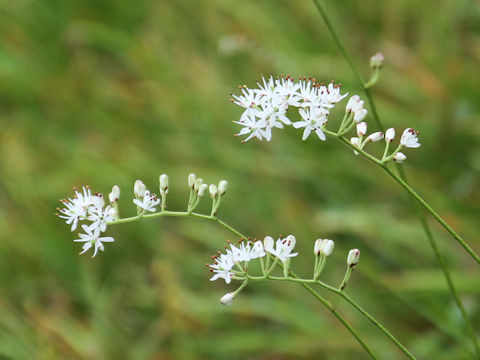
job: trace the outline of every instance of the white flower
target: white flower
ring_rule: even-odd
[[[346,111],[354,114],[353,120],[358,123],[363,120],[366,116],[367,114],[367,110],[363,108],[364,104],[364,101],[360,99],[361,98],[357,95],[353,95],[349,100],[346,106]]]
[[[357,123],[358,123],[363,120],[366,116],[368,112],[366,109],[362,108],[355,112],[354,115],[353,120]]]
[[[92,258],[96,256],[98,250],[104,251],[104,246],[102,242],[112,242],[115,240],[111,237],[99,237],[100,233],[100,228],[96,227],[97,228],[91,228],[86,225],[82,225],[82,229],[84,230],[86,234],[79,234],[80,238],[72,241],[77,242],[84,242],[82,248],[82,252],[79,254],[83,254],[93,246],[94,246],[94,252]]]
[[[292,253],[296,243],[296,238],[292,235],[290,235],[285,238],[280,238],[276,241],[276,245],[275,250],[271,244],[266,237],[265,242],[265,250],[275,256],[284,263],[288,258],[298,255],[298,253]]]
[[[86,218],[88,209],[94,202],[93,198],[97,196],[92,196],[91,191],[88,187],[83,187],[83,192],[78,192],[75,188],[75,195],[72,200],[72,198],[68,198],[68,200],[60,200],[65,207],[66,208],[61,209],[57,209],[59,212],[58,216],[61,218],[66,219],[66,223],[71,225],[71,231],[74,231],[76,229],[79,220],[83,220]]]
[[[225,180],[221,180],[218,185],[218,193],[219,191],[220,195],[224,195],[226,192],[228,188],[228,182]]]
[[[115,213],[110,210],[114,209],[109,205],[104,209],[100,207],[93,206],[89,208],[88,213],[87,220],[92,221],[92,224],[90,224],[89,228],[94,229],[99,228],[101,232],[105,232],[107,227],[107,222],[111,222],[111,221],[115,220],[114,215]]]
[[[300,83],[295,83],[292,78],[288,76],[285,79],[283,76],[280,78],[275,80],[275,94],[277,94],[287,106],[294,106],[298,107],[301,103],[300,102],[301,98],[297,92],[300,87]]]
[[[160,203],[160,199],[156,198],[156,194],[152,194],[147,190],[146,190],[142,199],[133,199],[133,203],[137,205],[139,207],[147,211],[151,212],[155,212],[155,206],[159,204]]]
[[[407,128],[403,133],[400,142],[400,144],[408,148],[417,148],[421,146],[421,145],[418,141],[418,136],[419,132],[414,130],[413,128]]]
[[[300,109],[299,112],[303,120],[293,123],[294,128],[305,128],[303,133],[302,140],[306,140],[313,130],[321,140],[324,141],[327,139],[324,133],[321,128],[323,126],[327,123],[328,119],[327,116],[329,111],[324,108],[317,106],[304,109]]]
[[[342,96],[340,92],[341,88],[341,85],[337,85],[332,82],[328,85],[326,98],[328,102],[329,103],[333,105],[337,103],[347,96],[349,94],[347,93]]]
[[[163,193],[167,194],[168,192],[168,186],[169,182],[168,175],[166,174],[161,174],[159,178],[160,190]]]
[[[210,281],[214,281],[219,278],[223,278],[228,285],[231,281],[231,277],[235,274],[231,270],[234,265],[234,261],[230,255],[221,254],[220,256],[216,258],[214,264],[209,265],[211,272],[215,273],[210,279]]]
[[[388,128],[385,134],[385,138],[386,142],[392,142],[394,140],[395,136],[395,129],[393,128]]]
[[[305,80],[306,79],[299,81],[300,86],[298,90],[298,94],[302,100],[301,107],[319,106],[318,101],[323,99],[319,97],[318,89],[315,83],[311,79]]]
[[[366,138],[367,143],[368,142],[375,142],[383,139],[384,138],[384,134],[381,132],[376,132],[371,134]]]
[[[227,249],[227,255],[230,255],[234,262],[240,262],[245,261],[247,262],[254,259],[266,256],[263,245],[261,241],[257,241],[253,244],[250,242],[241,242],[238,247],[230,243],[230,249]]]
[[[401,152],[397,152],[393,157],[393,160],[399,163],[402,163],[407,158],[406,155]]]
[[[254,137],[260,140],[266,138],[265,129],[267,125],[266,121],[264,119],[256,121],[257,120],[254,114],[249,114],[248,116],[242,117],[240,121],[233,122],[243,126],[243,128],[234,136],[249,135],[243,142],[247,141]]]

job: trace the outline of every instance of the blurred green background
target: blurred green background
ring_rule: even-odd
[[[367,356],[347,331],[319,304],[296,284],[258,283],[247,287],[231,307],[221,307],[217,299],[235,287],[219,281],[212,284],[204,264],[233,237],[222,228],[195,220],[166,218],[113,226],[107,232],[117,240],[93,260],[88,255],[78,256],[80,249],[68,227],[54,215],[59,199],[71,194],[71,187],[88,184],[96,191],[108,193],[114,183],[122,188],[120,208],[124,217],[135,213],[131,201],[134,180],[140,179],[156,190],[160,173],[170,174],[169,210],[184,210],[188,197],[186,175],[192,171],[209,183],[225,178],[231,184],[220,211],[221,218],[253,237],[295,233],[301,254],[293,265],[296,272],[308,277],[313,263],[312,244],[317,237],[335,239],[336,248],[322,278],[337,285],[343,277],[347,250],[357,246],[363,255],[347,291],[379,319],[420,359],[471,359],[472,347],[410,202],[403,191],[382,172],[335,141],[300,140],[301,131],[275,131],[270,144],[253,140],[243,145],[234,135],[241,109],[228,102],[240,83],[252,86],[264,74],[312,75],[318,79],[339,81],[350,94],[360,93],[359,86],[310,1],[154,0],[123,1],[17,0],[0,3],[0,359],[363,359]],[[330,16],[365,77],[369,76],[368,58],[379,50],[387,57],[381,80],[374,90],[383,124],[397,128],[414,127],[421,131],[422,148],[407,151],[406,171],[415,187],[478,252],[479,203],[480,143],[480,2],[461,0],[430,2],[405,0],[326,2]],[[467,254],[441,229],[432,223],[468,312],[476,324],[480,321],[478,268]],[[322,291],[363,336],[381,359],[402,359],[402,355],[380,332],[336,296]],[[331,116],[331,125],[341,114],[340,110]],[[208,212],[209,200],[199,207]]]

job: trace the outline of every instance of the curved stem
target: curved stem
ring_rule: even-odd
[[[247,237],[237,230],[225,222],[219,219],[214,216],[197,213],[166,211],[140,216],[137,216],[115,220],[107,224],[110,225],[133,222],[142,218],[153,218],[166,216],[179,217],[191,217],[214,222],[218,224],[236,236],[246,239]],[[330,302],[325,299],[304,282],[301,284],[305,289],[318,299],[325,307],[333,313],[333,314],[355,338],[370,356],[373,359],[377,359],[370,349],[346,320],[338,313]],[[262,280],[266,279],[268,275],[257,277],[248,276],[247,280]],[[247,281],[245,281],[240,288],[245,286]],[[315,279],[310,282],[315,283]],[[273,276],[272,279],[276,279]]]
[[[355,338],[369,355],[373,359],[377,359],[377,358],[363,340],[359,336],[358,334],[342,316],[340,315],[329,301],[325,299],[319,294],[311,288],[308,284],[302,283],[301,285],[316,298],[329,310],[332,312],[332,313],[344,326]]]

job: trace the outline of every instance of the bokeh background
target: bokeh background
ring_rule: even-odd
[[[135,212],[131,201],[134,180],[140,179],[156,190],[160,173],[170,174],[169,210],[185,210],[188,194],[185,177],[191,171],[211,183],[227,178],[230,186],[219,214],[224,220],[253,237],[295,233],[301,255],[293,264],[297,273],[309,275],[313,262],[312,246],[316,237],[335,239],[336,248],[322,278],[337,285],[343,277],[347,250],[357,246],[363,254],[347,291],[378,318],[420,359],[471,359],[472,347],[407,195],[381,171],[333,140],[322,143],[313,137],[302,143],[299,131],[276,131],[270,144],[253,140],[243,145],[234,135],[241,109],[230,103],[230,95],[241,83],[251,86],[265,74],[311,75],[322,81],[338,80],[351,95],[361,90],[310,1],[158,0],[119,1],[19,0],[0,2],[0,353],[1,359],[363,359],[367,356],[344,328],[318,303],[296,284],[258,283],[246,288],[231,307],[220,307],[218,298],[235,288],[219,281],[211,284],[205,262],[233,236],[220,227],[192,219],[166,218],[113,226],[107,232],[117,240],[93,260],[88,255],[77,256],[80,249],[67,225],[54,216],[59,199],[72,194],[72,187],[88,184],[96,191],[108,193],[114,183],[122,188],[120,208],[124,217]],[[431,2],[405,0],[328,2],[326,8],[365,78],[369,76],[368,57],[381,50],[387,58],[380,83],[374,88],[380,114],[386,126],[419,128],[423,147],[407,152],[406,172],[417,189],[479,252],[480,92],[480,3],[466,0]],[[473,323],[480,321],[478,267],[446,232],[431,222]],[[381,359],[401,359],[403,355],[375,328],[335,295],[321,291],[364,337]],[[341,110],[332,114],[330,124],[341,116]],[[208,200],[199,207],[208,212]]]

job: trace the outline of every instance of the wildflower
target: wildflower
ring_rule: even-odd
[[[146,211],[153,212],[155,212],[155,206],[159,204],[161,200],[156,197],[156,194],[151,194],[147,189],[144,193],[144,194],[143,198],[139,199],[134,199],[133,202],[135,204],[142,209]]]
[[[419,132],[414,130],[413,128],[407,128],[403,133],[400,142],[400,144],[408,148],[417,148],[421,146],[421,145],[418,141],[418,136]]]
[[[93,246],[94,246],[94,252],[92,258],[96,256],[98,250],[104,251],[104,247],[103,242],[114,242],[114,239],[111,237],[99,237],[100,233],[100,228],[98,227],[92,228],[86,225],[82,225],[82,228],[85,232],[85,234],[79,234],[80,238],[72,241],[77,242],[84,242],[82,248],[82,252],[79,254],[83,254]]]
[[[293,126],[298,129],[299,128],[305,128],[303,133],[302,140],[306,140],[313,130],[321,140],[324,141],[326,140],[326,136],[322,130],[322,126],[326,124],[328,120],[327,116],[329,111],[319,106],[313,107],[304,109],[300,109],[299,112],[303,120],[293,123]]]
[[[105,232],[107,227],[107,223],[112,221],[116,218],[113,216],[114,212],[112,214],[111,210],[114,209],[109,205],[104,209],[100,207],[93,206],[89,209],[87,218],[86,219],[93,222],[89,227],[93,229],[95,228],[99,228],[101,232]]]
[[[66,207],[62,209],[57,209],[59,212],[58,216],[61,218],[66,219],[66,223],[71,225],[71,231],[74,231],[76,229],[79,220],[83,220],[86,218],[88,209],[92,205],[94,201],[92,196],[91,191],[88,187],[83,187],[83,191],[81,193],[75,189],[75,194],[73,198],[68,198],[68,200],[61,200],[61,203]]]
[[[230,249],[227,249],[227,255],[230,255],[234,262],[249,261],[258,258],[266,256],[263,245],[261,241],[256,241],[253,245],[250,241],[248,242],[240,242],[238,247],[230,243]]]
[[[288,258],[298,255],[298,253],[292,253],[296,243],[296,238],[292,235],[290,235],[285,238],[279,238],[276,242],[276,246],[274,250],[273,245],[273,241],[271,242],[265,238],[265,250],[275,256],[280,260],[285,263]]]
[[[221,254],[220,256],[215,258],[215,263],[209,265],[211,272],[215,273],[210,279],[210,281],[214,281],[219,278],[223,278],[228,285],[231,281],[231,277],[235,274],[231,270],[234,265],[234,261],[230,255]]]

